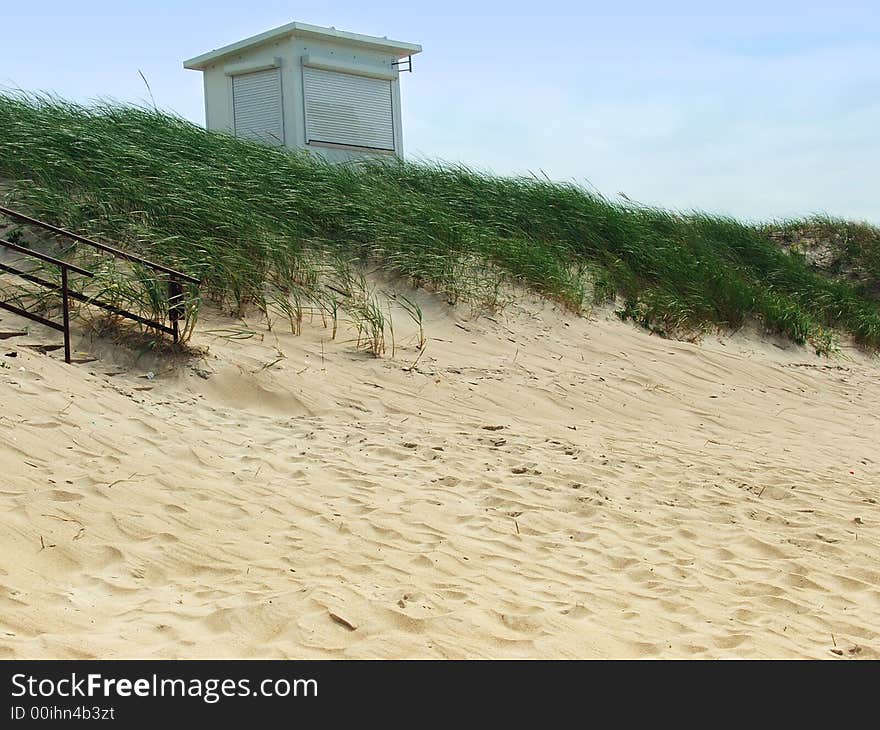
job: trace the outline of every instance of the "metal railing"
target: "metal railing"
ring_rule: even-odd
[[[26,248],[0,238],[0,245],[8,249],[37,259],[61,268],[61,285],[46,281],[34,276],[29,273],[0,262],[0,269],[17,275],[48,288],[61,290],[63,318],[63,323],[59,324],[47,318],[6,302],[0,301],[0,307],[6,310],[64,333],[65,363],[71,363],[69,307],[69,300],[73,292],[69,292],[68,279],[68,271],[88,277],[94,277],[93,273],[72,264]]]
[[[0,269],[43,287],[53,289],[61,289],[64,326],[10,304],[0,302],[0,307],[65,333],[65,361],[70,363],[69,342],[69,300],[73,299],[105,310],[143,325],[172,336],[176,344],[180,336],[179,322],[185,317],[185,306],[183,290],[183,283],[199,285],[201,280],[184,273],[111,246],[85,237],[5,207],[0,206],[0,214],[25,224],[35,226],[94,248],[100,251],[167,275],[168,317],[171,326],[139,315],[112,304],[95,299],[68,288],[68,271],[93,278],[94,273],[69,263],[1,239],[0,246],[35,258],[61,268],[62,280],[61,285],[40,278],[30,273],[0,262]]]

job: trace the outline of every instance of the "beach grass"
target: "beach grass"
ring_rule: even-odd
[[[377,267],[456,301],[490,309],[503,306],[507,283],[518,283],[578,313],[598,302],[617,300],[619,315],[668,337],[709,328],[736,329],[750,320],[826,354],[834,348],[836,333],[845,333],[868,350],[880,347],[880,311],[873,287],[880,278],[880,236],[871,226],[828,219],[813,222],[851,232],[840,256],[858,261],[867,278],[859,283],[818,271],[800,254],[785,251],[772,236],[782,230],[795,231],[799,222],[753,225],[722,216],[668,211],[608,199],[575,185],[528,177],[500,177],[456,165],[386,160],[334,166],[307,154],[286,152],[209,131],[175,116],[152,109],[106,103],[83,106],[47,95],[0,94],[0,177],[12,183],[5,196],[7,204],[51,222],[118,245],[203,279],[202,296],[239,315],[252,306],[284,316],[297,332],[305,314],[318,314],[335,331],[340,311],[355,320],[359,344],[377,355],[385,350],[386,311],[361,274],[366,266]],[[103,262],[95,286],[127,306],[162,318],[168,314],[153,275]],[[189,333],[202,299],[190,291],[187,307]]]

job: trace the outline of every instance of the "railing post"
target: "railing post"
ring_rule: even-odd
[[[70,332],[69,311],[68,284],[68,267],[62,264],[61,268],[62,290],[63,324],[65,360],[67,364],[71,364]]]
[[[183,292],[181,283],[177,280],[176,276],[171,275],[168,285],[169,299],[169,317],[173,332],[173,340],[175,344],[179,342],[179,325],[178,323],[181,318],[183,306]]]

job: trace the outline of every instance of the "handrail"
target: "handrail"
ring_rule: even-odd
[[[108,304],[95,300],[88,301],[112,312],[172,335],[175,343],[179,342],[179,321],[185,318],[184,296],[182,282],[186,282],[197,285],[201,283],[200,279],[119,249],[93,240],[0,205],[0,214],[27,224],[36,226],[90,246],[109,254],[150,268],[168,275],[168,316],[170,327]],[[14,250],[41,258],[29,249],[25,249],[7,241],[1,243]],[[69,269],[78,273],[86,271],[70,264],[65,264]],[[79,295],[72,293],[73,298],[80,299]],[[23,274],[16,270],[11,273]]]
[[[197,284],[201,283],[200,279],[151,261],[136,255],[87,238],[80,235],[4,207],[0,205],[0,213],[32,225],[36,225],[45,229],[91,246],[120,258],[144,265],[190,283]]]
[[[37,252],[7,241],[0,238],[0,245],[61,268],[61,282],[63,325],[42,316],[5,302],[0,302],[0,307],[21,316],[49,327],[63,332],[64,340],[65,362],[71,364],[70,332],[69,311],[69,298],[71,293],[68,286],[68,272],[71,271],[89,277],[94,277],[93,273],[59,259]],[[13,267],[2,265],[4,270],[21,275],[25,278],[58,289],[58,285],[38,279],[18,270]]]
[[[174,332],[173,328],[156,322],[113,305],[72,290],[68,292],[68,297],[75,300],[89,305],[98,307],[117,315],[130,319],[144,325],[173,336]],[[16,268],[0,262],[0,270],[16,275],[25,280],[43,287],[56,290],[61,288],[61,286]]]
[[[91,272],[77,266],[34,250],[19,245],[0,238],[0,244],[9,249],[32,257],[56,266],[63,266],[76,273],[90,277],[95,275]]]

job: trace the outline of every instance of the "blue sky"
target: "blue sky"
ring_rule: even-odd
[[[182,60],[293,20],[421,43],[425,51],[415,58],[415,73],[402,79],[405,148],[409,157],[447,160],[505,174],[537,173],[590,186],[611,198],[623,191],[631,199],[680,210],[703,209],[757,220],[817,212],[880,223],[880,4],[867,2],[654,2],[629,0],[611,14],[612,3],[576,2],[356,2],[200,1],[152,0],[145,2],[89,0],[18,3],[0,0],[0,86],[49,91],[80,101],[103,97],[139,102],[148,97],[139,70],[148,78],[157,104],[203,124],[201,73],[183,70]]]

